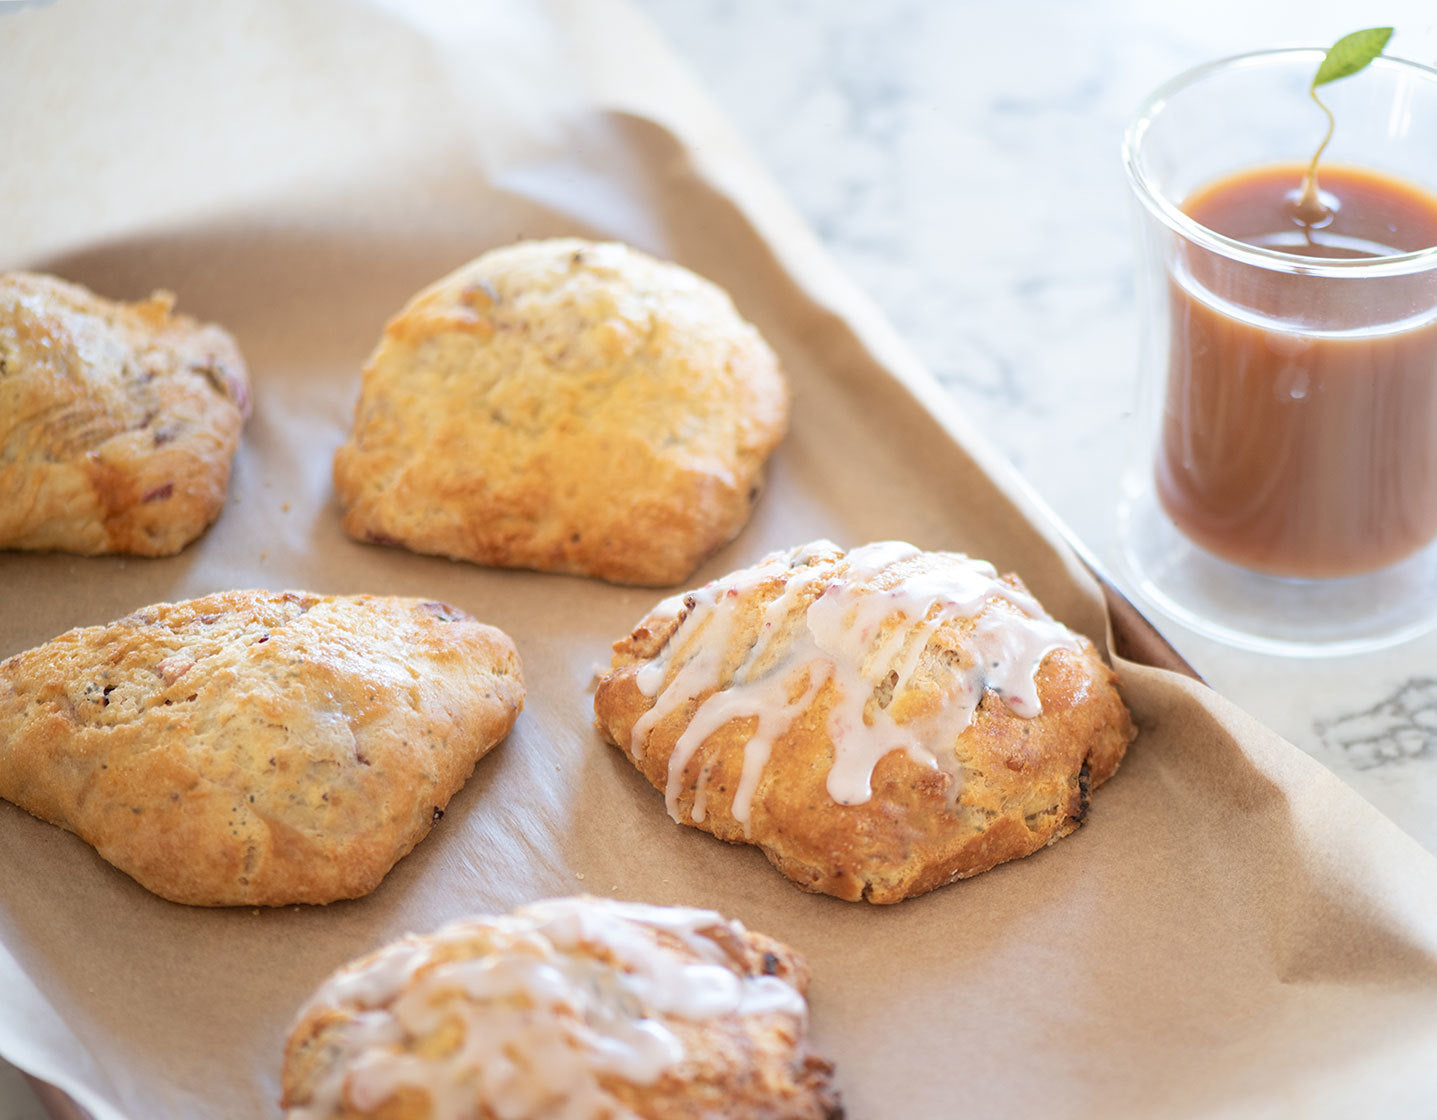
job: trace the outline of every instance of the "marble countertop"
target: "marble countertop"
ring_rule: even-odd
[[[842,268],[873,298],[952,397],[1104,565],[1118,572],[1117,500],[1134,421],[1137,335],[1129,198],[1118,153],[1123,127],[1143,96],[1168,77],[1208,59],[1285,43],[1325,44],[1353,28],[1354,9],[1336,0],[1281,0],[1265,6],[1234,0],[1156,5],[1120,0],[1015,0],[1003,5],[921,0],[636,0],[699,76]],[[1154,622],[1209,683],[1328,766],[1432,852],[1437,849],[1437,633],[1376,654],[1332,659],[1284,659],[1228,648],[1154,614]],[[1400,28],[1393,52],[1429,62],[1437,58],[1437,31],[1429,4],[1399,0],[1379,13]],[[41,1120],[46,1116],[13,1069],[0,1063],[0,1120]]]

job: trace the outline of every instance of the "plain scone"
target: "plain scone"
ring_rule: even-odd
[[[561,239],[517,244],[487,253],[421,292],[390,322],[364,370],[351,438],[335,454],[334,477],[346,531],[356,538],[490,565],[572,573],[628,584],[667,585],[680,581],[743,527],[760,490],[765,461],[786,431],[787,385],[771,349],[719,288],[686,270],[618,244]]]
[[[959,554],[922,551],[900,542],[881,542],[845,553],[830,542],[814,542],[663,602],[621,642],[593,700],[599,729],[665,796],[671,818],[727,840],[757,844],[778,869],[803,888],[850,900],[893,903],[1030,853],[1073,831],[1087,814],[1090,791],[1113,775],[1135,731],[1112,674],[1088,640],[1051,619],[1018,580]]]
[[[807,1046],[806,965],[790,948],[709,911],[582,897],[539,902],[507,916],[458,921],[428,936],[410,936],[343,968],[325,983],[300,1013],[287,1043],[282,1079],[286,1115],[293,1120],[428,1120],[441,1117],[499,1117],[514,1120],[837,1120],[843,1116],[828,1063]]]
[[[250,405],[247,368],[232,337],[224,330],[172,312],[174,297],[162,292],[136,303],[116,303],[54,277],[20,272],[0,274],[0,548],[157,556],[177,553],[206,529],[222,511],[233,458]]]
[[[92,843],[102,857],[163,898],[203,906],[323,903],[367,894],[425,836],[483,755],[507,734],[523,704],[524,686],[518,654],[506,635],[443,603],[390,597],[324,596],[298,592],[232,591],[143,609],[108,625],[77,629],[0,663],[0,796]]]

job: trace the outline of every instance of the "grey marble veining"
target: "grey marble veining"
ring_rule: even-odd
[[[1369,708],[1315,721],[1315,731],[1330,750],[1341,753],[1353,769],[1365,771],[1429,758],[1437,753],[1437,677],[1414,677],[1402,683],[1397,690]]]
[[[1393,54],[1437,63],[1437,10],[1410,0],[1365,13],[1337,0],[1144,4],[1119,0],[1013,0],[1005,5],[914,0],[637,0],[692,67],[845,271],[872,297],[953,399],[1111,571],[1120,571],[1116,508],[1135,433],[1137,337],[1130,202],[1119,153],[1123,129],[1141,101],[1158,84],[1192,66],[1223,56],[1281,45],[1326,45],[1368,19],[1394,23]],[[1161,628],[1212,685],[1331,768],[1428,848],[1437,849],[1437,635],[1375,654],[1340,659],[1290,660],[1230,649],[1158,617]]]

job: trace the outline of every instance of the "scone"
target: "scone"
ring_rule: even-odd
[[[351,436],[335,455],[334,476],[346,531],[357,538],[490,565],[580,574],[625,584],[666,585],[680,581],[741,529],[760,490],[764,464],[786,429],[788,400],[785,381],[772,351],[717,287],[677,265],[658,261],[619,244],[564,239],[515,244],[486,254],[416,295],[391,322],[365,368]]]
[[[132,304],[108,301],[76,285],[36,273],[0,273],[0,548],[160,556],[179,552],[218,517],[224,502],[232,460],[249,407],[248,371],[233,339],[224,329],[172,313],[173,297],[165,292]]]
[[[925,552],[897,541],[872,544],[847,552],[823,540],[782,554],[661,603],[616,649],[594,698],[598,727],[665,796],[670,817],[729,841],[754,843],[798,886],[849,900],[892,903],[1028,854],[1075,829],[1087,813],[1090,791],[1113,775],[1135,731],[1111,671],[1088,641],[1049,617],[1015,576],[998,577],[991,566],[955,553]]]
[[[524,1120],[836,1120],[842,1115],[828,1062],[810,1052],[806,1037],[806,966],[790,949],[712,911],[654,906],[585,897],[544,901],[503,917],[459,921],[425,937],[410,936],[336,972],[302,1010],[288,1041],[282,1077],[285,1113],[293,1120],[461,1120],[468,1117]]]
[[[107,860],[155,893],[176,902],[208,906],[322,903],[364,895],[426,834],[483,755],[508,733],[523,703],[524,687],[519,659],[508,636],[443,603],[413,599],[234,590],[179,603],[153,605],[106,626],[77,629],[0,664],[0,797],[79,835]]]

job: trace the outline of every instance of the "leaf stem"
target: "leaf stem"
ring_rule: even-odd
[[[1311,226],[1320,222],[1328,216],[1328,210],[1321,200],[1318,186],[1317,169],[1321,156],[1332,139],[1335,129],[1335,119],[1331,111],[1319,98],[1314,84],[1309,91],[1311,98],[1325,114],[1328,123],[1326,132],[1310,163],[1304,178],[1301,195],[1296,205],[1297,216],[1304,225]]]

